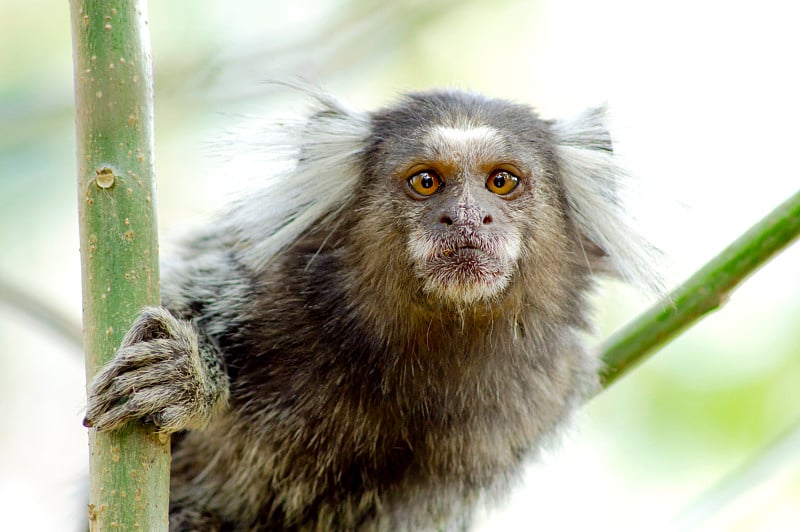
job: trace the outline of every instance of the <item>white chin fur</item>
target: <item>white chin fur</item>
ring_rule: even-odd
[[[514,234],[501,238],[490,238],[482,254],[470,259],[459,259],[454,256],[444,256],[446,244],[437,239],[422,235],[417,235],[409,239],[408,247],[415,269],[423,283],[423,290],[428,294],[453,303],[468,304],[498,298],[508,285],[520,251],[519,238]]]
[[[425,292],[452,303],[461,304],[470,304],[485,300],[491,300],[499,296],[508,284],[508,276],[504,276],[492,281],[462,282],[443,282],[439,279],[426,277],[424,285]]]

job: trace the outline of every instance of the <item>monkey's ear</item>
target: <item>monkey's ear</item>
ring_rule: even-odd
[[[312,107],[309,115],[297,130],[295,142],[299,151],[298,160],[301,166],[320,164],[336,164],[344,159],[360,154],[366,146],[367,138],[371,132],[370,121],[367,113],[349,108],[331,95],[322,91],[305,88],[304,91],[312,101]],[[325,172],[325,168],[320,168],[320,173]],[[325,183],[325,189],[331,183]]]
[[[362,178],[361,157],[368,144],[371,133],[371,122],[368,113],[349,108],[327,93],[309,86],[295,86],[311,100],[312,108],[304,118],[284,120],[278,124],[264,129],[258,137],[261,151],[280,155],[280,159],[272,162],[260,181],[239,204],[233,216],[242,244],[242,256],[249,266],[257,270],[265,266],[275,255],[288,247],[300,235],[316,225],[333,227],[338,221],[337,214],[346,209]]]
[[[663,283],[659,272],[662,261],[661,253],[636,231],[634,222],[624,204],[631,178],[619,163],[619,159],[613,152],[610,133],[606,125],[606,108],[598,107],[587,111],[571,119],[555,121],[553,127],[559,178],[564,189],[572,217],[581,235],[586,257],[590,267],[598,273],[613,273],[631,283],[655,292],[659,294],[663,293]]]

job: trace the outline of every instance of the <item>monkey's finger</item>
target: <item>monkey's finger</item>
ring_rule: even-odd
[[[133,418],[132,414],[128,411],[120,407],[113,408],[92,419],[87,418],[84,422],[84,425],[88,427],[97,429],[99,431],[110,431],[119,429],[130,420]]]
[[[117,407],[131,402],[132,397],[137,394],[142,395],[150,392],[150,388],[162,386],[166,382],[172,382],[174,387],[174,373],[164,362],[120,374],[110,372],[93,382],[89,389],[86,414],[84,420],[84,425],[89,427],[98,425],[98,421],[104,414],[113,410]],[[129,410],[138,404],[134,402],[127,406]]]
[[[99,401],[90,401],[87,406],[87,410],[82,422],[83,426],[90,428],[96,426],[96,420],[105,412],[111,408],[111,404]]]
[[[145,307],[140,314],[134,321],[122,341],[122,345],[130,345],[141,342],[157,339],[165,339],[170,337],[170,322],[175,320],[167,310],[160,307]]]
[[[184,404],[178,404],[170,405],[152,417],[152,422],[159,430],[167,432],[175,432],[186,429],[190,425],[193,418],[193,411]]]
[[[108,399],[114,401],[129,396],[136,392],[141,392],[151,387],[157,386],[168,383],[176,388],[180,387],[182,381],[181,376],[187,373],[183,364],[178,360],[167,360],[123,373],[115,377],[105,391]]]
[[[145,307],[141,313],[134,322],[122,340],[122,346],[128,346],[143,342],[147,342],[155,340],[166,340],[194,335],[193,331],[189,325],[182,322],[173,316],[169,311],[162,307]]]
[[[107,385],[105,381],[99,383],[96,378],[90,385],[88,391],[88,396],[86,408],[86,413],[83,422],[84,426],[89,427],[93,426],[96,420],[102,413],[108,411],[123,398],[110,395],[107,391],[110,381]]]
[[[175,348],[174,341],[168,340],[154,340],[150,342],[137,344],[121,348],[117,353],[114,359],[101,369],[90,384],[89,389],[89,396],[105,394],[119,376],[142,367],[147,367],[175,357]]]
[[[94,427],[103,430],[109,430],[117,426],[109,423],[107,417],[103,423],[99,421],[109,412],[113,411],[123,401],[117,400],[112,400],[106,395],[90,396],[87,406],[86,413],[83,420],[84,427]]]
[[[176,355],[176,344],[175,340],[167,339],[157,339],[130,345],[125,345],[120,348],[114,358],[109,364],[115,366],[119,371],[123,371],[154,363],[172,358]]]
[[[83,422],[84,426],[89,427],[97,427],[99,421],[104,415],[130,399],[130,393],[119,393],[119,389],[111,393],[108,387],[99,392],[97,390],[90,387],[87,403],[86,412]]]
[[[168,405],[173,397],[174,387],[167,385],[162,385],[138,392],[131,396],[127,401],[116,405],[94,416],[87,412],[87,416],[90,426],[100,431],[106,431],[118,429],[126,423],[133,420],[151,418]]]

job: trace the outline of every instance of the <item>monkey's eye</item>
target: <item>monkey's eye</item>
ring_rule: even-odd
[[[505,170],[498,170],[491,173],[486,183],[486,186],[489,191],[502,196],[507,195],[516,189],[519,183],[519,178],[516,176]]]
[[[443,182],[435,172],[431,171],[423,171],[414,175],[407,180],[410,187],[416,194],[427,197],[432,195],[441,189]]]

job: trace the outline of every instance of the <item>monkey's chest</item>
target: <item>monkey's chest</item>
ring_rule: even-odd
[[[410,485],[427,492],[426,486],[436,486],[439,490],[448,484],[489,486],[513,472],[535,444],[539,435],[535,426],[526,420],[532,418],[527,407],[492,404],[490,408],[475,405],[470,409],[463,408],[453,411],[431,401],[427,410],[421,408],[409,414],[394,406],[368,409],[361,405],[337,406],[328,411],[339,413],[324,420],[314,417],[297,421],[306,426],[307,440],[294,451],[297,474],[327,479],[332,490],[353,493],[376,491],[385,494],[406,491]]]

